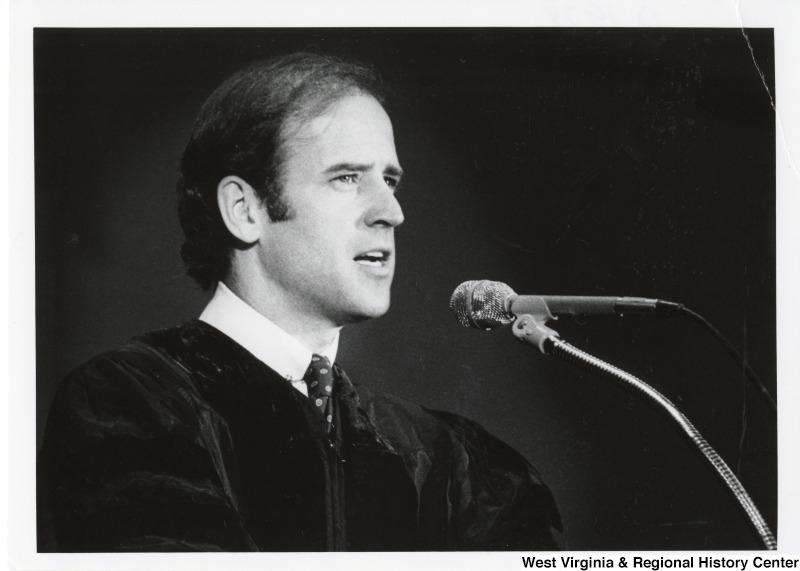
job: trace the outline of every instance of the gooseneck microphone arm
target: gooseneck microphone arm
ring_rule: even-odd
[[[644,381],[579,349],[559,339],[557,334],[530,315],[521,315],[513,325],[512,330],[516,337],[537,347],[546,355],[550,355],[613,380],[633,389],[655,403],[673,419],[710,464],[726,485],[742,508],[767,549],[772,550],[777,549],[777,542],[767,523],[735,474],[689,420],[670,400]]]

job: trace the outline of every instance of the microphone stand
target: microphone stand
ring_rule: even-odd
[[[587,353],[561,340],[557,332],[546,326],[542,320],[529,315],[520,315],[512,325],[512,331],[517,338],[538,348],[543,354],[556,356],[563,360],[617,381],[636,390],[657,404],[675,421],[721,477],[746,514],[768,550],[777,550],[777,542],[767,523],[734,473],[688,419],[672,402],[654,388],[636,377]]]

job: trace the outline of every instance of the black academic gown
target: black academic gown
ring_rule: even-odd
[[[334,431],[329,437],[322,415],[300,392],[238,344],[205,322],[193,321],[179,327],[150,334],[93,359],[68,376],[58,391],[49,418],[38,462],[39,551],[257,551],[548,550],[563,547],[560,519],[551,494],[528,461],[475,423],[457,415],[435,411],[354,384],[335,366]]]

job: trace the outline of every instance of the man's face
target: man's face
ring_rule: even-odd
[[[282,199],[289,208],[290,220],[267,223],[258,244],[261,267],[273,303],[285,304],[282,309],[314,323],[337,326],[382,315],[389,309],[390,289],[395,266],[394,227],[402,223],[404,215],[394,195],[401,172],[394,144],[392,125],[381,105],[371,96],[355,94],[337,101],[321,115],[290,126],[283,148],[282,179]]]

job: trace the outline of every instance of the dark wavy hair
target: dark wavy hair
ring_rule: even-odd
[[[290,124],[319,115],[334,102],[353,93],[367,93],[385,105],[386,86],[373,68],[361,63],[336,57],[311,53],[295,53],[255,64],[234,74],[215,90],[201,108],[181,160],[179,179],[177,185],[179,216],[185,239],[181,252],[188,273],[205,290],[226,277],[230,269],[232,250],[239,245],[223,223],[217,201],[217,186],[225,176],[238,176],[252,186],[267,209],[270,220],[277,222],[289,219],[291,213],[281,196],[281,162]]]

